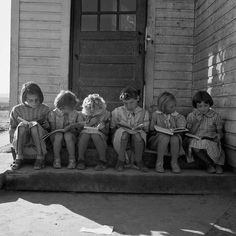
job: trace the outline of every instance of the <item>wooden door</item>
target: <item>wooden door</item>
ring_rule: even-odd
[[[108,105],[108,109],[112,109],[120,104],[119,97],[120,90],[125,86],[130,85],[134,86],[142,91],[144,84],[144,53],[145,55],[144,43],[146,20],[146,0],[74,0],[72,3],[72,37],[70,83],[70,89],[77,94],[80,99],[82,99],[91,93],[97,93],[104,97]]]

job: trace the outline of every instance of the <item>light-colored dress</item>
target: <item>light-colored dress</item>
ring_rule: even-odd
[[[10,114],[10,125],[9,132],[10,136],[13,140],[12,139],[12,144],[17,153],[18,147],[18,133],[20,126],[24,126],[26,130],[26,133],[24,139],[23,155],[30,156],[32,156],[37,155],[37,151],[32,138],[30,134],[30,129],[33,128],[28,125],[26,126],[18,119],[21,118],[29,122],[34,121],[34,122],[38,122],[37,126],[41,147],[42,151],[42,155],[45,155],[47,153],[46,146],[45,142],[41,139],[47,132],[45,128],[49,128],[49,125],[47,121],[47,117],[50,110],[48,106],[44,104],[40,104],[37,108],[33,108],[27,105],[22,103],[23,104],[16,105],[12,110]],[[41,125],[41,123],[44,123],[44,129]]]
[[[156,125],[161,127],[164,128],[170,129],[179,128],[185,128],[186,126],[186,121],[185,117],[177,112],[171,113],[173,114],[168,114],[168,115],[158,110],[152,114],[152,117],[150,127],[150,131],[155,131],[154,125],[155,126]],[[158,148],[158,144],[162,134],[163,133],[157,132],[155,135],[151,136],[148,143],[150,148],[153,150],[157,150]],[[182,138],[180,134],[177,134],[177,135],[179,139],[179,154],[180,156],[185,154],[182,144]],[[168,154],[168,149],[166,154]]]
[[[99,135],[102,139],[104,143],[104,147],[107,147],[107,138],[109,133],[110,125],[110,112],[106,110],[102,110],[97,113],[93,115],[90,115],[82,114],[83,120],[85,123],[85,127],[91,127],[95,128],[99,126],[97,125],[103,124],[104,126],[104,128],[100,129],[86,129],[86,128],[81,131],[81,134],[95,134]]]
[[[190,131],[192,133],[197,136],[201,137],[205,137],[214,138],[222,131],[222,120],[219,114],[212,109],[208,109],[210,110],[205,114],[200,113],[196,108],[193,112],[188,115],[187,120],[187,127]],[[222,151],[220,140],[213,141],[211,140],[205,139],[203,138],[202,140],[192,139],[190,139],[189,148],[188,158],[191,162],[192,158],[192,148],[201,149],[202,149],[206,150],[208,155],[216,164],[223,165],[225,160],[225,155],[223,149]],[[197,127],[196,131],[192,132],[191,131],[194,125],[196,126],[197,123]]]
[[[126,128],[119,127],[119,124],[125,124],[132,128],[137,126],[143,124],[143,129],[141,130],[136,130],[131,132],[134,133],[139,133],[141,136],[145,144],[146,144],[146,132],[148,132],[149,128],[149,113],[144,109],[138,106],[133,112],[128,111],[125,107],[126,106],[120,106],[122,107],[115,108],[112,113],[111,129],[117,128],[114,134],[113,139],[113,146],[117,153],[118,153],[120,149],[121,139],[123,132],[127,132]]]

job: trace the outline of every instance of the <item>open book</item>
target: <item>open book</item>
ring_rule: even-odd
[[[158,132],[165,133],[163,134],[173,135],[179,133],[184,133],[189,131],[189,130],[185,128],[181,128],[169,129],[158,126],[154,126],[155,130]]]
[[[128,129],[129,130],[133,130],[133,131],[142,129],[144,126],[143,124],[139,124],[139,125],[135,127],[131,127],[125,124],[121,123],[119,123],[118,126],[122,128]]]
[[[201,137],[190,133],[185,133],[185,137],[186,136],[190,138],[193,138],[199,140],[205,140],[203,139],[208,140],[215,142],[219,141],[217,139],[217,137],[211,137],[205,136]]]

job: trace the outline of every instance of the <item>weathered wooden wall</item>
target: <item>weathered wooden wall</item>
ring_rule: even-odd
[[[186,114],[191,108],[192,73],[193,47],[194,12],[194,0],[155,0],[155,36],[154,40],[155,48],[154,65],[153,94],[155,99],[162,91],[169,91],[176,95],[180,111]]]
[[[214,99],[215,103],[215,108],[222,116],[225,122],[225,143],[228,160],[235,168],[236,166],[236,0],[197,0],[195,3],[195,21],[194,44],[193,84],[193,90],[207,89]]]
[[[67,88],[68,84],[69,58],[69,41],[70,19],[70,1],[58,0],[12,0],[12,48],[11,57],[12,55],[11,80],[12,87],[11,96],[11,105],[16,104],[19,97],[19,94],[22,84],[28,81],[34,81],[39,83],[45,95],[45,102],[51,104],[53,103],[53,99],[60,89]]]

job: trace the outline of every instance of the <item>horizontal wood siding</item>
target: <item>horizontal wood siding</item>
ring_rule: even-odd
[[[153,86],[154,102],[161,92],[166,91],[171,92],[177,96],[179,110],[185,114],[191,109],[192,72],[193,54],[193,40],[194,18],[194,0],[155,0],[155,37],[154,41],[155,45],[155,55],[154,78]]]
[[[195,6],[195,20],[194,43],[193,86],[194,92],[201,89],[208,90],[211,95],[213,96],[215,104],[215,109],[220,112],[225,122],[225,140],[226,152],[228,156],[228,162],[236,168],[236,0],[197,0]]]
[[[55,95],[62,89],[66,89],[68,85],[68,75],[69,35],[69,19],[65,15],[70,15],[70,10],[67,4],[71,1],[57,0],[19,0],[19,46],[18,50],[19,54],[18,63],[18,94],[22,85],[22,84],[28,81],[34,81],[38,83],[42,89],[45,95],[45,102],[52,106]]]

